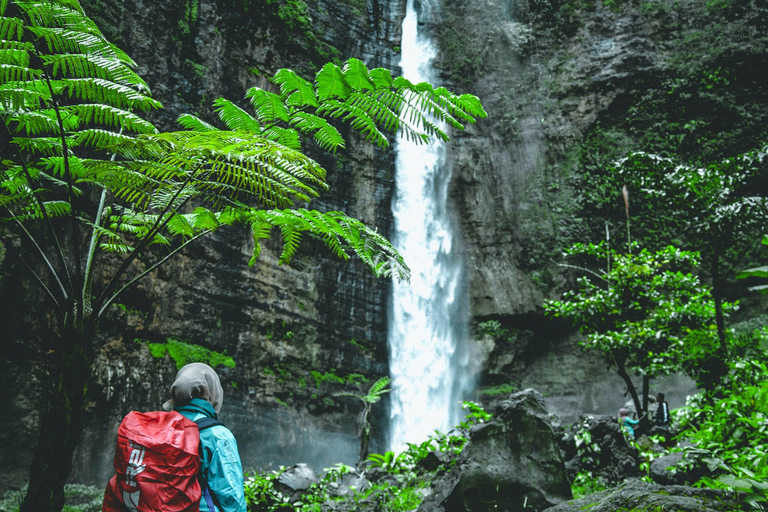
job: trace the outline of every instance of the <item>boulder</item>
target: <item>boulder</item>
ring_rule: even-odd
[[[277,479],[274,484],[275,489],[290,497],[291,502],[296,501],[302,494],[308,490],[311,485],[319,481],[317,473],[305,463],[300,463],[289,467],[284,470]]]
[[[710,512],[733,512],[749,510],[749,505],[743,501],[744,494],[711,489],[701,489],[676,485],[664,486],[644,482],[638,479],[631,479],[618,487],[590,495],[580,499],[562,503],[546,510],[546,512],[581,512],[585,510],[592,512],[641,511]]]
[[[673,452],[660,457],[651,462],[649,474],[654,482],[663,485],[682,485],[686,484],[691,485],[698,481],[703,477],[712,473],[705,462],[693,455],[693,461],[686,464],[681,467],[675,467],[684,459],[684,452]],[[693,447],[690,442],[684,441],[680,444],[680,448]]]
[[[615,417],[606,415],[591,415],[582,417],[581,421],[572,427],[561,441],[568,477],[571,482],[580,470],[590,471],[610,484],[619,483],[628,478],[639,476],[639,455],[637,450],[627,442]],[[590,446],[581,445],[581,451],[577,448],[575,437],[581,431],[588,431],[591,441]]]
[[[329,492],[331,496],[337,497],[341,497],[349,495],[355,492],[364,492],[370,485],[370,483],[363,474],[353,469],[352,471],[343,474],[340,479],[329,484]]]
[[[569,499],[571,492],[564,466],[542,397],[537,391],[530,389],[512,395],[497,408],[491,421],[473,427],[468,443],[452,469],[442,478],[434,482],[430,494],[419,507],[419,512],[475,512],[489,510],[514,511],[537,511]]]

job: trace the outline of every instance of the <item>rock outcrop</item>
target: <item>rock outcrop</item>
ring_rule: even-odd
[[[637,449],[628,443],[615,417],[609,416],[587,416],[580,422],[572,426],[566,436],[561,440],[567,472],[570,481],[574,480],[579,471],[587,471],[609,484],[617,484],[628,478],[639,476],[639,457]]]
[[[633,511],[715,512],[733,512],[750,510],[750,505],[743,501],[743,494],[711,489],[702,489],[680,486],[664,486],[646,483],[635,478],[616,488],[594,494],[549,508],[546,512],[580,512],[587,509],[591,512],[615,512],[620,510]]]
[[[497,408],[491,421],[473,427],[468,443],[452,469],[442,478],[435,481],[431,493],[418,508],[419,512],[476,512],[488,510],[502,510],[511,512],[529,510],[540,510],[571,498],[571,493],[565,470],[544,403],[540,393],[530,389],[512,395]]]

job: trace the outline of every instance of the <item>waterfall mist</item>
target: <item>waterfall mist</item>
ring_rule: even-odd
[[[462,416],[459,402],[468,396],[473,384],[469,364],[467,316],[468,302],[461,255],[457,252],[453,217],[446,207],[450,169],[445,166],[445,148],[443,142],[435,141],[428,145],[419,145],[401,138],[397,144],[396,190],[393,202],[393,214],[395,222],[394,243],[412,270],[411,284],[394,282],[390,311],[388,340],[392,386],[389,444],[391,450],[399,451],[406,447],[406,442],[421,442],[437,429],[444,432],[458,423]],[[436,52],[431,40],[419,31],[414,0],[408,0],[403,26],[402,58],[401,65],[404,77],[415,83],[423,81],[435,82],[432,64]],[[419,5],[423,15],[430,7],[425,0]]]

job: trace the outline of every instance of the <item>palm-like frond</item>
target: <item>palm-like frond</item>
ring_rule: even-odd
[[[242,221],[251,225],[255,243],[254,254],[249,264],[254,264],[259,255],[261,240],[270,237],[273,228],[279,228],[285,245],[279,260],[283,263],[289,262],[296,253],[303,235],[308,234],[322,241],[334,254],[343,259],[348,259],[351,253],[356,255],[369,266],[376,276],[391,277],[408,280],[410,276],[409,271],[402,258],[388,240],[357,219],[348,216],[341,212],[321,212],[303,209],[286,209],[282,210],[253,210],[244,215]]]

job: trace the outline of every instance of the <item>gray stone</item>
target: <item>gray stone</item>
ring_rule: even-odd
[[[290,496],[291,501],[295,501],[310,488],[311,485],[317,483],[319,480],[317,473],[305,463],[299,463],[285,469],[275,482],[274,488],[286,495]]]
[[[525,511],[542,509],[570,498],[571,494],[564,467],[541,395],[534,390],[529,389],[512,395],[498,407],[491,422],[475,426],[470,433],[470,439],[455,465],[445,476],[434,483],[432,491],[419,508],[419,512],[475,512],[487,510]]]
[[[615,512],[619,510],[634,510],[692,512],[732,512],[749,510],[749,505],[743,502],[743,494],[711,489],[703,489],[681,486],[664,486],[644,482],[638,479],[632,479],[616,488],[594,494],[549,508],[546,512],[581,512],[585,510],[592,512]]]

